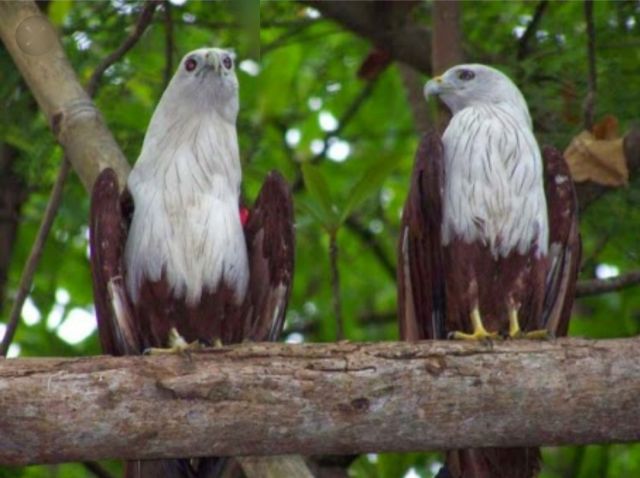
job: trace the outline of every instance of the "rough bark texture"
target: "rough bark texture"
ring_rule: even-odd
[[[116,170],[121,184],[124,186],[129,167],[100,113],[78,81],[72,68],[55,36],[46,38],[46,48],[40,48],[29,41],[36,41],[33,31],[51,32],[52,27],[34,3],[29,1],[2,1],[0,5],[0,34],[7,49],[35,97],[41,110],[45,115],[56,138],[63,147],[68,158],[85,186],[89,190],[101,169],[108,166]]]
[[[19,464],[112,458],[149,458],[214,455],[329,454],[500,446],[554,445],[635,441],[640,439],[638,413],[640,406],[640,363],[637,359],[638,339],[595,341],[565,339],[551,342],[512,341],[492,345],[447,342],[313,345],[253,344],[209,350],[189,358],[172,356],[150,357],[0,360],[0,463]]]

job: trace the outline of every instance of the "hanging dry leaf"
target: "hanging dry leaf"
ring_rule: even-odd
[[[581,182],[589,180],[605,186],[619,186],[626,185],[628,181],[628,170],[623,148],[623,138],[619,137],[618,130],[618,121],[613,115],[608,115],[600,121],[594,125],[591,132],[584,130],[573,139],[565,151],[564,156],[569,166],[574,181]]]

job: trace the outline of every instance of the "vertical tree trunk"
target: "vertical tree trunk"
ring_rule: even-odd
[[[18,153],[14,148],[3,143],[0,147],[0,312],[3,308],[6,295],[6,289],[8,274],[20,219],[21,209],[27,197],[26,186],[22,180],[15,172],[14,168]]]
[[[442,73],[450,67],[463,62],[462,41],[460,26],[461,8],[460,3],[455,0],[435,0],[433,4],[432,20],[433,26],[431,61],[433,68],[434,75],[438,75]],[[439,104],[436,124],[438,131],[442,132],[446,127],[450,118],[450,114],[444,106]]]

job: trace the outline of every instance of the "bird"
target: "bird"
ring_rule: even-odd
[[[276,172],[268,173],[251,211],[241,203],[241,166],[236,127],[239,104],[239,86],[235,71],[235,56],[232,51],[220,48],[200,48],[185,55],[163,94],[151,118],[139,156],[123,189],[113,169],[103,169],[93,184],[90,217],[90,257],[99,336],[103,352],[114,355],[129,355],[152,351],[171,350],[185,352],[203,346],[251,341],[274,341],[281,333],[293,278],[294,244],[294,223],[291,193],[286,181]],[[125,478],[170,477],[199,478],[216,476],[225,467],[226,459],[185,458],[173,460],[130,461],[125,466]]]
[[[422,137],[417,151],[407,199],[403,210],[398,248],[398,314],[401,339],[410,341],[433,339],[477,340],[487,343],[502,339],[538,339],[566,335],[579,271],[581,248],[578,226],[577,201],[569,169],[561,153],[551,147],[539,148],[526,101],[517,86],[500,70],[481,64],[456,65],[426,83],[425,97],[438,96],[451,111],[452,117],[442,136],[431,130]],[[538,447],[520,448],[485,448],[448,451],[440,476],[459,478],[528,478],[537,476],[542,464]]]

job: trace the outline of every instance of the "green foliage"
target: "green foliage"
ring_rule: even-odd
[[[95,101],[131,163],[136,159],[154,107],[182,54],[206,44],[234,47],[238,55],[241,105],[238,127],[244,170],[244,195],[252,201],[269,169],[279,169],[295,187],[297,242],[296,275],[284,337],[300,334],[306,341],[333,341],[337,332],[332,309],[327,235],[339,232],[339,265],[346,338],[356,341],[397,340],[395,275],[382,258],[393,266],[400,217],[418,139],[401,75],[395,64],[388,68],[370,85],[355,74],[372,46],[366,41],[295,2],[246,2],[196,2],[170,6],[174,35],[167,59],[164,11],[160,11],[137,45],[104,75]],[[527,98],[540,141],[564,148],[582,128],[582,104],[587,90],[585,21],[582,2],[551,2],[530,43],[527,56],[517,61],[518,39],[514,33],[526,27],[538,2],[463,2],[464,50],[468,60],[499,65],[515,79]],[[74,176],[66,184],[63,202],[49,239],[30,294],[30,310],[14,338],[22,356],[55,356],[100,353],[95,331],[76,344],[65,341],[65,329],[91,326],[92,296],[87,255],[88,195]],[[0,50],[0,140],[20,151],[16,167],[30,188],[12,257],[3,318],[7,315],[62,156],[34,102],[5,50]],[[609,1],[595,3],[598,77],[597,117],[609,112],[619,118],[622,132],[637,120],[640,85],[640,16],[636,2]],[[81,81],[87,81],[96,65],[121,44],[137,19],[141,4],[115,0],[108,2],[51,1],[48,14],[61,35],[65,49]],[[584,241],[584,278],[590,278],[604,263],[623,272],[639,266],[640,189],[637,182],[593,204],[582,217],[581,228]],[[640,445],[553,448],[545,450],[544,477],[640,477]],[[570,334],[596,338],[630,336],[640,333],[640,294],[635,289],[584,299],[577,303]],[[351,477],[372,477],[433,476],[441,456],[421,453],[362,456],[350,468]],[[0,470],[0,477],[93,476],[80,464]],[[430,27],[432,3],[425,2],[417,6],[414,17]],[[109,462],[106,466],[115,474],[120,464]]]

